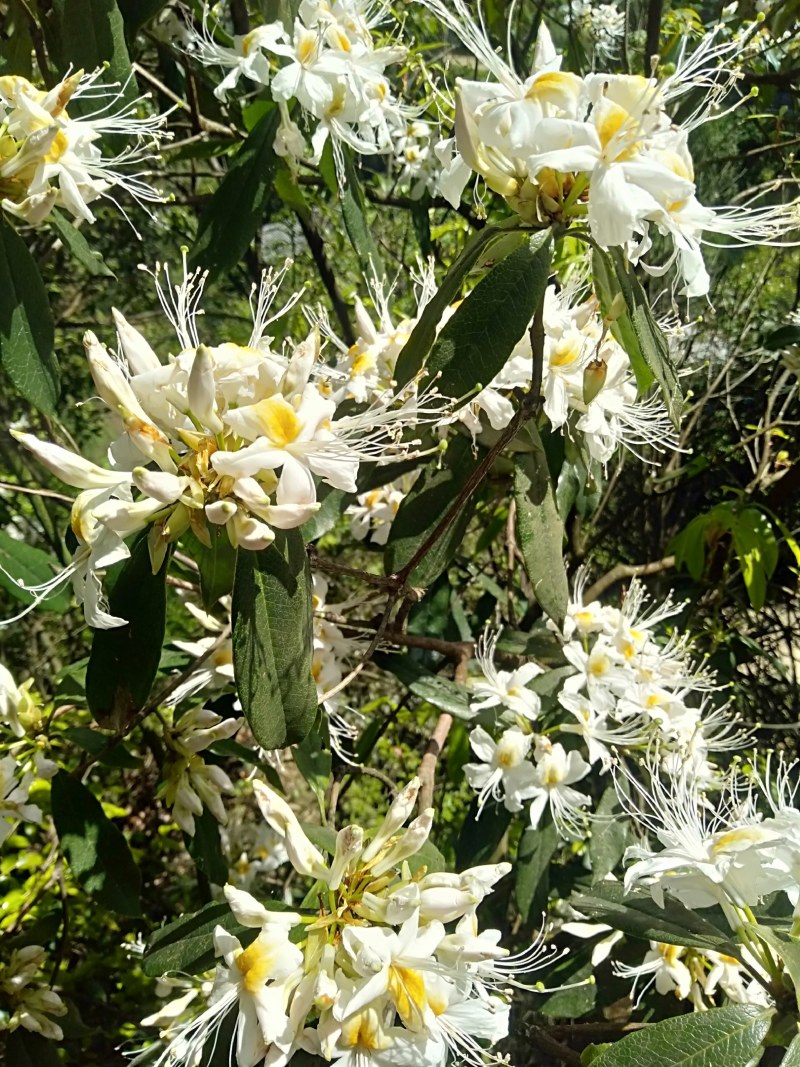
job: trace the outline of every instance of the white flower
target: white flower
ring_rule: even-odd
[[[18,821],[39,823],[42,819],[42,811],[37,805],[28,803],[28,794],[34,775],[29,771],[22,773],[13,755],[8,755],[0,759],[0,846],[4,843],[10,835]]]
[[[581,780],[589,773],[590,767],[577,751],[566,752],[561,743],[547,744],[537,746],[534,782],[527,795],[533,798],[530,809],[530,825],[535,828],[539,825],[545,807],[549,806],[553,820],[561,836],[567,838],[579,837],[585,821],[585,810],[592,798],[572,788],[573,783]]]
[[[59,1041],[64,1037],[61,1027],[53,1021],[52,1016],[59,1017],[67,1014],[67,1009],[59,996],[51,989],[38,985],[31,984],[36,973],[45,963],[46,956],[45,949],[38,945],[29,945],[11,952],[9,960],[0,966],[0,990],[10,1001],[10,1011],[3,1027],[12,1032],[20,1027],[50,1040]]]
[[[195,834],[195,817],[200,815],[205,806],[217,821],[224,825],[228,818],[221,798],[222,793],[233,794],[234,788],[227,774],[218,766],[206,763],[199,754],[216,741],[231,737],[240,727],[243,720],[239,718],[225,719],[207,709],[200,708],[188,711],[170,728],[165,728],[164,739],[170,753],[165,772],[165,800],[172,809],[173,817],[184,832],[191,836]]]
[[[499,706],[511,712],[512,716],[528,722],[536,721],[541,709],[540,697],[528,687],[530,681],[543,673],[543,669],[533,662],[527,663],[513,671],[497,670],[494,661],[496,646],[501,632],[491,634],[487,631],[478,642],[476,657],[485,679],[471,682],[472,692],[480,699],[471,702],[471,710],[475,712]]]
[[[0,155],[0,185],[3,191],[2,209],[32,224],[42,221],[56,205],[65,208],[72,216],[92,224],[94,216],[88,204],[103,196],[116,204],[115,191],[118,187],[130,193],[140,205],[163,202],[163,196],[143,180],[142,164],[156,157],[152,152],[167,135],[163,130],[166,116],[136,117],[145,97],[125,102],[127,85],[101,83],[105,71],[101,68],[87,75],[82,70],[70,75],[47,91],[40,90],[20,75],[4,75],[0,80],[0,123],[3,128],[3,146]],[[129,138],[129,142],[117,156],[105,157],[100,144],[108,135]],[[83,101],[83,112],[80,118],[70,118],[66,107],[72,101]]]
[[[18,737],[23,737],[25,733],[25,722],[34,711],[36,706],[29,691],[34,682],[32,678],[17,686],[11,674],[5,666],[0,663],[0,723],[6,723],[13,734]]]
[[[505,730],[496,743],[483,727],[478,726],[470,733],[470,745],[474,753],[482,762],[464,764],[464,772],[469,783],[478,793],[478,816],[490,797],[503,803],[507,810],[514,812],[522,810],[523,802],[531,796],[537,780],[535,768],[528,758],[533,738],[532,734],[523,732],[516,727]]]

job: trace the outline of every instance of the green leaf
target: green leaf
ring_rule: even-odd
[[[640,1067],[644,1064],[656,1064],[663,1067],[752,1067],[769,1028],[773,1010],[738,1004],[666,1019],[624,1037],[592,1060],[592,1067]]]
[[[546,909],[549,886],[549,866],[559,842],[558,833],[554,824],[551,822],[538,829],[528,827],[524,831],[520,840],[515,866],[515,895],[518,912],[524,923],[537,926],[542,913]]]
[[[323,483],[317,489],[317,498],[321,506],[301,527],[302,536],[305,543],[309,543],[317,540],[335,527],[339,519],[354,498],[352,494],[333,488]]]
[[[0,41],[0,76],[9,75],[20,75],[30,80],[32,76],[33,43],[30,31],[30,24],[19,0],[10,0],[4,15],[5,20],[3,37]]]
[[[169,0],[119,0],[119,7],[123,17],[129,37],[132,38],[136,31],[159,12]]]
[[[60,393],[60,378],[58,364],[53,351],[54,328],[46,290],[37,266],[25,243],[7,222],[0,218],[0,362],[20,395],[46,415],[53,416]]]
[[[102,66],[107,66],[108,77],[103,79],[106,84],[113,82],[119,83],[120,89],[131,79],[125,92],[125,98],[130,101],[137,96],[136,82],[131,77],[131,65],[125,38],[123,20],[115,0],[53,0],[52,8],[43,23],[48,49],[60,72],[65,73],[70,65],[88,72]],[[85,105],[78,101],[77,113],[97,107],[96,102],[88,101]],[[75,109],[75,101],[70,108]]]
[[[317,712],[317,690],[311,671],[313,646],[311,595],[312,578],[300,530],[279,531],[273,545],[260,552],[239,551],[233,594],[233,642],[235,678],[244,713],[257,742],[265,749],[281,748],[301,742],[311,728]]]
[[[552,243],[549,230],[535,235],[497,264],[466,298],[439,332],[427,362],[427,371],[432,375],[438,374],[436,387],[440,393],[466,403],[479,389],[488,385],[505,365],[514,348],[527,330],[536,309],[542,301],[548,278]]]
[[[50,214],[49,218],[59,233],[65,246],[74,257],[87,271],[92,276],[102,276],[115,277],[114,273],[107,266],[100,252],[92,249],[88,243],[84,235],[73,222],[68,219],[57,210],[53,210]]]
[[[417,551],[426,543],[461,492],[479,463],[479,459],[474,455],[471,440],[464,434],[450,441],[438,467],[432,464],[425,467],[400,506],[391,528],[385,551],[385,573],[397,573],[409,563]],[[449,527],[417,564],[409,578],[411,585],[422,587],[430,586],[449,564],[461,544],[474,509],[474,493]]]
[[[15,579],[29,586],[39,585],[52,579],[59,566],[49,554],[36,547],[12,537],[4,531],[0,530],[0,586],[23,604],[28,605],[34,600],[34,596],[17,585]],[[49,611],[60,614],[68,608],[70,600],[69,585],[40,603],[39,610]]]
[[[98,757],[99,762],[106,766],[118,768],[132,769],[140,767],[141,761],[130,752],[120,743],[111,748],[107,748],[111,736],[86,727],[75,726],[65,729],[62,734],[66,739],[94,756]]]
[[[489,862],[500,844],[511,822],[512,814],[503,805],[488,806],[478,817],[478,803],[476,797],[472,802],[462,825],[461,831],[455,847],[457,869]]]
[[[293,754],[296,765],[301,774],[321,802],[330,780],[332,763],[331,753],[327,737],[323,733],[323,723],[318,719],[314,727],[305,739],[293,748]]]
[[[399,386],[404,385],[414,377],[422,367],[436,337],[436,331],[445,311],[458,298],[463,281],[469,273],[485,256],[491,243],[507,234],[508,230],[517,226],[516,219],[504,224],[486,226],[472,235],[457,259],[452,265],[435,294],[426,305],[409,338],[399,355],[395,370],[395,377]]]
[[[272,193],[272,183],[278,162],[273,146],[280,119],[278,108],[273,104],[260,119],[239,150],[208,206],[200,217],[197,236],[190,255],[190,263],[193,268],[202,267],[208,269],[213,279],[232,270],[239,264],[259,226],[265,221],[265,211]]]
[[[560,627],[564,620],[569,597],[569,588],[563,557],[564,530],[558,511],[542,444],[534,424],[530,422],[524,432],[530,439],[534,450],[514,453],[514,498],[516,502],[516,523],[517,537],[529,577],[537,600],[544,612]]]
[[[460,718],[468,720],[474,717],[470,711],[469,696],[464,688],[444,677],[433,673],[409,654],[392,654],[378,653],[373,656],[373,661],[378,667],[391,673],[403,683],[415,695],[440,709]]]
[[[782,1061],[780,1067],[800,1067],[800,1034],[798,1034],[791,1043],[787,1049]]]
[[[428,840],[417,853],[408,858],[409,868],[413,876],[418,871],[425,867],[428,873],[438,873],[446,870],[446,862],[442,854],[433,842]]]
[[[195,833],[193,837],[185,836],[188,850],[199,870],[205,875],[209,882],[222,886],[228,881],[228,866],[223,854],[218,823],[208,808],[204,807],[202,813],[195,817]]]
[[[573,901],[576,908],[591,919],[606,923],[614,929],[637,938],[721,952],[738,958],[738,949],[732,944],[730,932],[722,929],[667,895],[663,909],[645,892],[626,892],[619,882],[602,882],[588,891],[575,894]]]
[[[655,381],[659,383],[666,408],[674,425],[679,425],[682,402],[682,395],[677,374],[669,352],[669,346],[653,315],[649,301],[636,275],[621,250],[616,248],[607,253],[595,248],[592,259],[593,279],[605,317],[611,315],[611,331],[629,356],[640,393],[645,393]],[[621,315],[616,312],[615,297],[620,292],[624,300],[625,310]]]
[[[5,1063],[10,1067],[61,1067],[62,1062],[58,1055],[56,1044],[35,1033],[20,1028],[7,1035],[5,1047]]]
[[[630,824],[626,816],[620,812],[616,789],[612,784],[604,791],[596,810],[589,842],[589,853],[592,869],[592,884],[602,882],[618,865],[625,851]]]
[[[187,547],[188,553],[198,566],[200,580],[202,604],[206,611],[211,611],[219,599],[231,593],[233,586],[236,563],[236,550],[232,545],[224,527],[208,524],[207,529],[211,542],[210,546],[203,545],[190,529],[183,535],[182,540]]]
[[[366,203],[350,150],[343,146],[345,178],[345,185],[341,195],[342,215],[346,231],[357,256],[362,273],[369,278],[383,276],[383,265],[379,250],[366,215]]]
[[[147,703],[159,665],[165,629],[166,607],[166,575],[169,563],[169,552],[165,558],[159,571],[153,575],[146,535],[141,535],[133,546],[130,558],[124,562],[109,597],[110,614],[129,620],[124,626],[95,630],[86,674],[86,693],[89,708],[99,725],[116,731],[124,729]]]
[[[747,923],[746,926],[762,941],[775,951],[783,963],[785,969],[792,981],[798,1003],[800,1007],[800,940],[796,939],[773,928],[761,924]]]
[[[243,927],[235,918],[227,902],[222,901],[209,904],[191,915],[185,915],[156,931],[149,939],[142,963],[142,970],[147,977],[155,978],[170,972],[201,974],[214,966],[213,932],[218,925],[234,935],[245,946],[257,936],[258,929]],[[281,901],[262,900],[263,905],[269,910],[280,911],[291,910]]]
[[[755,507],[747,507],[736,514],[731,529],[735,549],[750,602],[754,610],[758,611],[763,607],[766,598],[767,582],[774,572],[778,559],[778,547],[776,538],[770,522],[764,513]]]
[[[99,802],[87,787],[61,769],[53,779],[51,797],[53,819],[63,853],[76,880],[87,893],[106,908],[125,915],[136,916],[141,915],[140,895],[140,874],[124,835],[105,815]]]

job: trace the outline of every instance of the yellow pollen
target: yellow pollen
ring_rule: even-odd
[[[264,429],[266,435],[277,447],[284,447],[296,440],[302,429],[302,423],[291,405],[280,395],[276,394],[261,401],[255,406],[259,420]]]
[[[419,972],[396,966],[391,966],[389,974],[389,991],[399,1015],[405,1025],[411,1029],[417,1029],[426,1004],[425,987],[423,977]]]
[[[258,991],[268,980],[272,967],[272,958],[270,952],[264,944],[256,940],[250,946],[239,953],[235,960],[236,965],[243,977],[243,986],[252,994]]]

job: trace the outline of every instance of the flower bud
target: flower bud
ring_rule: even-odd
[[[120,346],[131,371],[135,375],[144,374],[150,371],[159,369],[161,365],[155,352],[140,332],[132,326],[116,308],[112,308],[112,313],[118,336]]]
[[[216,383],[214,377],[214,362],[212,353],[206,345],[199,345],[196,351],[188,379],[187,394],[190,412],[201,424],[215,434],[223,432],[224,427],[217,411],[216,394]]]
[[[171,504],[178,500],[189,482],[188,478],[161,471],[153,471],[143,467],[136,467],[132,473],[133,483],[140,492],[149,497],[164,504]]]
[[[11,429],[11,435],[34,455],[37,460],[51,473],[68,485],[82,490],[104,488],[111,488],[124,484],[129,484],[131,480],[130,472],[105,469],[64,448],[49,442],[40,441],[32,435]]]
[[[336,842],[336,848],[327,882],[329,889],[337,890],[351,860],[356,858],[360,855],[363,845],[363,831],[361,827],[352,824],[338,832]]]
[[[391,846],[378,863],[372,868],[372,872],[375,876],[379,876],[397,865],[403,860],[416,854],[427,841],[433,824],[434,808],[428,808],[416,819],[412,822],[404,834]]]
[[[414,809],[421,784],[419,778],[415,776],[400,792],[392,803],[378,831],[363,853],[363,861],[368,862],[376,856],[384,845],[404,824]]]
[[[286,802],[263,782],[255,779],[253,786],[257,801],[263,816],[272,829],[283,838],[291,863],[298,873],[325,880],[328,876],[328,867],[320,852],[309,841],[292,810]]]

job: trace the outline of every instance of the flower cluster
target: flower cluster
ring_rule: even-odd
[[[276,1065],[285,1064],[301,1049],[344,1067],[370,1062],[382,1067],[404,1062],[439,1065],[451,1053],[476,1066],[496,1060],[489,1049],[508,1032],[508,990],[514,975],[534,971],[549,954],[538,941],[514,959],[499,944],[499,931],[479,929],[475,910],[510,866],[501,864],[472,868],[459,875],[427,871],[424,848],[432,825],[433,809],[425,810],[404,829],[416,802],[420,783],[416,778],[399,793],[370,841],[360,826],[347,826],[336,834],[329,861],[311,842],[288,804],[265,784],[254,782],[258,803],[269,826],[282,838],[295,871],[318,886],[319,911],[311,914],[272,909],[231,884],[224,893],[238,923],[258,933],[245,942],[218,926],[214,936],[216,954],[221,957],[206,1010],[191,1021],[168,1025],[162,1037],[170,1042],[158,1062],[192,1064],[208,1041],[219,1040],[224,1019],[235,1017],[233,1047],[238,1067],[251,1067],[263,1061]]]
[[[63,1030],[53,1019],[66,1015],[67,1009],[58,994],[51,989],[34,982],[35,976],[45,962],[46,950],[40,945],[28,945],[12,951],[7,962],[0,964],[0,1031],[7,1030],[13,1032],[20,1027],[50,1040],[60,1041],[63,1037]]]
[[[712,32],[692,55],[683,54],[674,72],[662,79],[598,72],[582,77],[561,70],[561,60],[544,25],[540,30],[531,74],[523,80],[497,55],[464,1],[421,0],[480,60],[494,81],[457,81],[455,126],[457,150],[465,167],[453,166],[442,191],[456,207],[471,170],[530,222],[587,220],[593,240],[603,248],[622,247],[633,263],[641,260],[652,246],[652,229],[673,242],[673,252],[667,265],[650,268],[661,275],[676,260],[686,296],[704,296],[710,286],[701,248],[707,233],[738,245],[778,243],[799,224],[795,205],[709,208],[697,201],[693,163],[688,141],[690,131],[726,112],[722,105],[740,78],[732,62],[747,48],[747,34],[728,40]],[[672,113],[695,91],[702,98],[681,121]]]
[[[90,331],[84,339],[88,362],[98,394],[121,425],[122,435],[110,446],[108,467],[101,467],[64,448],[20,432],[14,435],[44,466],[66,483],[82,491],[73,505],[71,526],[78,543],[71,565],[52,581],[31,589],[37,603],[70,578],[89,624],[105,629],[125,622],[104,609],[99,571],[130,555],[124,539],[146,528],[153,571],[160,569],[170,546],[189,528],[203,544],[210,545],[209,527],[223,527],[234,548],[262,550],[274,540],[276,530],[301,526],[318,508],[315,475],[334,488],[355,494],[359,463],[410,455],[418,442],[402,440],[405,427],[442,416],[435,389],[417,397],[415,384],[397,407],[389,408],[395,394],[385,392],[379,405],[337,418],[337,404],[318,375],[320,340],[316,326],[302,342],[286,341],[284,351],[273,350],[266,328],[298,300],[293,296],[275,315],[269,313],[285,271],[265,273],[253,305],[254,328],[246,345],[226,341],[210,346],[200,342],[199,321],[204,275],[199,272],[185,274],[182,284],[157,288],[163,310],[174,328],[180,349],[162,363],[143,335],[118,312],[114,312],[121,351],[115,356]]]
[[[125,189],[141,205],[162,202],[163,196],[145,181],[141,166],[149,161],[166,135],[163,128],[166,116],[136,117],[145,98],[128,99],[125,86],[102,84],[103,68],[88,74],[77,70],[48,90],[41,90],[19,75],[0,76],[0,205],[5,212],[32,224],[43,221],[55,207],[63,207],[76,219],[95,222],[89,204],[102,196],[115,202],[116,189]],[[120,154],[112,157],[104,156],[100,141],[108,135],[122,135],[131,141]],[[80,100],[81,118],[69,117],[67,105]]]
[[[275,141],[275,152],[290,159],[318,162],[325,144],[330,137],[339,175],[343,181],[342,143],[363,155],[391,154],[406,130],[406,111],[394,97],[384,70],[404,58],[406,49],[398,45],[376,46],[375,30],[384,17],[385,8],[359,0],[301,0],[293,27],[287,27],[280,20],[257,26],[227,46],[216,43],[221,28],[211,29],[206,15],[201,33],[195,33],[188,48],[204,64],[228,69],[214,93],[223,100],[244,76],[257,86],[268,86],[280,109],[280,124]],[[291,115],[295,103],[313,129],[308,147],[305,132]]]
[[[471,730],[470,744],[479,761],[465,766],[467,777],[479,797],[479,813],[490,798],[502,802],[509,811],[520,812],[528,800],[531,825],[537,826],[546,807],[563,837],[581,838],[591,798],[573,787],[595,767],[602,774],[610,769],[616,751],[644,750],[657,736],[665,759],[672,759],[676,766],[689,766],[697,780],[707,780],[716,771],[709,759],[710,751],[742,746],[745,738],[724,707],[708,709],[708,691],[714,688],[713,676],[693,665],[685,638],[675,632],[664,644],[656,641],[656,627],[681,609],[668,598],[662,606],[648,606],[641,584],[634,580],[619,608],[581,601],[584,578],[581,574],[560,635],[568,676],[560,683],[555,706],[545,710],[536,689],[537,679],[546,680],[545,670],[532,661],[513,671],[498,669],[495,662],[498,635],[484,638],[477,651],[482,677],[472,680],[471,715],[482,720]],[[699,692],[702,699],[696,704],[692,698]]]
[[[208,709],[196,708],[183,714],[172,727],[163,727],[163,737],[168,752],[163,786],[166,803],[171,807],[174,819],[186,834],[193,836],[195,832],[195,817],[201,815],[204,807],[208,809],[216,820],[224,825],[228,819],[221,797],[222,793],[232,794],[234,789],[229,777],[221,767],[206,762],[201,753],[217,741],[229,738],[238,731],[243,722],[241,718],[223,718]]]

